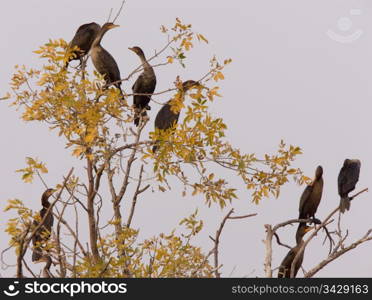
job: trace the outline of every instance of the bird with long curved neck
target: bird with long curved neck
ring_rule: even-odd
[[[140,117],[144,118],[147,114],[145,110],[149,110],[152,108],[148,105],[151,99],[151,95],[154,91],[156,86],[156,76],[154,71],[152,67],[146,59],[145,55],[142,49],[136,46],[128,49],[137,54],[141,61],[143,68],[143,72],[139,76],[132,87],[133,94],[133,101],[135,113],[134,119],[134,123],[137,127],[140,122]],[[147,95],[135,95],[137,94],[149,94]]]
[[[48,210],[51,205],[48,200],[49,198],[55,191],[54,189],[47,189],[42,195],[41,199],[41,203],[43,208],[40,211],[40,217],[42,221],[46,215],[45,219],[42,225],[38,229],[35,233],[32,238],[32,242],[34,247],[32,255],[32,261],[35,262],[40,260],[43,256],[42,244],[46,242],[50,238],[51,230],[53,225],[54,219],[53,214],[51,208],[48,213]],[[33,224],[35,227],[39,225],[38,221],[34,220]]]
[[[350,210],[350,202],[351,198],[347,195],[354,190],[357,183],[359,179],[361,164],[360,160],[356,159],[345,159],[343,166],[340,171],[338,178],[338,191],[340,198],[340,212],[344,214],[345,210]]]
[[[105,49],[101,46],[101,42],[103,37],[108,30],[115,28],[120,26],[112,23],[105,23],[100,30],[97,35],[92,44],[90,52],[93,63],[97,71],[103,76],[105,80],[107,85],[114,83],[114,86],[119,89],[121,95],[123,98],[123,94],[121,88],[121,82],[120,71],[118,66],[115,60],[111,54]]]
[[[158,130],[168,130],[172,128],[178,121],[180,113],[180,111],[176,112],[175,113],[172,109],[172,103],[171,105],[172,100],[169,100],[167,103],[162,106],[157,115],[155,121],[155,129]],[[192,80],[188,80],[182,83],[181,96],[181,97],[185,97],[186,92],[190,89],[194,87],[200,86],[200,84],[196,81]],[[159,142],[161,141],[156,141],[155,144],[152,149],[153,153],[155,153],[159,146]]]
[[[67,60],[65,67],[66,69],[68,66],[70,61],[75,60],[80,60],[80,64],[82,64],[84,56],[88,54],[89,51],[96,36],[102,27],[93,21],[92,23],[84,24],[79,27],[69,45],[68,49],[72,49],[77,46],[79,48],[76,50],[72,50],[71,55]]]
[[[313,228],[308,226],[304,223],[301,223],[296,233],[296,241],[297,245],[291,249],[290,250],[285,257],[281,263],[278,273],[278,278],[290,278],[291,272],[291,267],[294,260],[297,254],[303,245],[304,243],[303,236]],[[303,262],[304,256],[304,250],[299,256],[299,257],[295,264],[294,269],[294,277],[296,277],[297,273]]]
[[[306,187],[301,197],[299,207],[299,219],[307,219],[312,218],[314,223],[319,223],[319,220],[315,219],[315,214],[320,203],[322,196],[324,182],[323,181],[323,168],[320,166],[318,166],[315,173],[315,178],[311,184]]]

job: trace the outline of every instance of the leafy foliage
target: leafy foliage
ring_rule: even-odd
[[[301,154],[301,149],[281,142],[277,153],[260,157],[255,154],[245,154],[229,143],[226,137],[227,126],[222,119],[211,114],[209,108],[217,98],[221,98],[218,82],[225,79],[223,71],[233,60],[227,59],[220,63],[215,56],[209,62],[209,70],[197,81],[201,84],[186,92],[182,90],[182,81],[177,77],[172,88],[156,93],[162,95],[172,92],[171,103],[173,112],[182,112],[182,120],[171,129],[166,131],[157,130],[150,133],[150,138],[144,139],[141,134],[148,121],[143,119],[140,127],[132,129],[133,109],[128,103],[130,93],[124,93],[124,99],[120,98],[118,89],[105,84],[102,76],[95,72],[91,75],[84,67],[76,69],[65,69],[65,63],[71,54],[66,41],[61,40],[51,40],[35,52],[44,63],[40,70],[17,65],[11,84],[13,105],[22,112],[22,120],[29,122],[43,122],[65,139],[67,148],[72,148],[72,155],[87,161],[86,178],[73,177],[58,188],[66,188],[58,202],[58,226],[51,242],[57,245],[53,251],[51,246],[49,254],[59,262],[62,275],[83,277],[109,276],[120,277],[212,277],[214,270],[201,248],[192,245],[193,240],[202,230],[204,223],[196,218],[196,212],[179,223],[187,228],[187,234],[176,234],[175,230],[167,235],[163,233],[143,241],[138,241],[139,230],[131,228],[129,220],[125,223],[121,215],[120,204],[124,196],[130,197],[127,187],[131,181],[139,184],[133,195],[132,213],[138,196],[148,188],[142,186],[143,166],[151,168],[160,192],[164,192],[171,189],[170,178],[177,178],[182,186],[182,196],[202,194],[207,205],[217,204],[222,208],[237,198],[237,189],[231,186],[223,172],[230,172],[241,179],[247,189],[251,191],[252,201],[258,204],[263,197],[279,196],[281,186],[291,178],[300,183],[308,180],[299,170],[290,166],[297,155]],[[161,26],[161,32],[167,36],[167,45],[148,60],[162,59],[158,66],[171,64],[177,60],[182,67],[186,67],[187,52],[194,51],[196,41],[209,43],[203,35],[192,30],[192,26],[184,24],[177,18],[175,25],[169,29]],[[36,216],[18,200],[12,200],[6,210],[17,209],[18,218],[9,220],[7,230],[12,240],[12,246],[16,246],[16,238],[29,227]],[[86,251],[76,232],[62,216],[74,208],[76,220],[80,218],[77,211],[79,205],[81,210],[87,212],[91,249]],[[27,158],[27,167],[17,171],[22,173],[24,182],[32,182],[34,175],[48,172],[44,164],[32,158]],[[102,205],[108,206],[110,201],[103,201],[101,194],[103,189],[111,195],[113,219],[105,225],[105,234],[101,233],[99,225],[99,215]],[[61,223],[72,237],[71,244],[67,249],[68,242],[60,243]],[[159,151],[155,154],[150,150],[155,141],[160,141]],[[142,69],[137,68],[122,80],[129,80]],[[102,175],[107,175],[107,185],[101,185]],[[134,178],[133,169],[140,170],[139,178]]]

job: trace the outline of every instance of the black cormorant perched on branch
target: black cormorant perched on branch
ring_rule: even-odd
[[[315,173],[315,178],[311,184],[306,187],[301,197],[299,207],[299,219],[307,219],[312,218],[315,224],[320,221],[315,219],[315,214],[321,200],[323,189],[323,180],[322,176],[323,174],[323,170],[321,166],[318,166]]]
[[[344,214],[345,210],[350,210],[350,199],[348,194],[355,189],[356,184],[359,179],[361,164],[360,160],[356,159],[345,159],[343,166],[340,171],[338,178],[338,192],[341,198],[340,201],[340,212]]]
[[[34,246],[32,257],[32,262],[38,261],[42,258],[43,254],[42,253],[42,249],[40,246],[43,242],[49,239],[51,233],[51,229],[53,225],[54,218],[53,215],[52,210],[50,210],[43,224],[35,233],[32,238],[32,242]],[[41,202],[43,207],[40,211],[40,217],[42,221],[48,209],[51,205],[48,200],[49,198],[55,191],[54,189],[47,189],[42,195]],[[34,226],[38,226],[39,222],[35,220],[33,221]]]
[[[132,88],[134,94],[138,93],[139,94],[151,94],[154,92],[156,85],[156,76],[152,67],[148,62],[145,57],[143,50],[139,47],[131,47],[130,50],[137,54],[141,61],[143,68],[143,72],[139,76],[135,82]],[[151,99],[151,95],[133,95],[133,101],[135,112],[134,123],[137,127],[139,124],[141,114],[143,118],[147,115],[145,109],[149,110],[150,109],[149,103]]]
[[[97,23],[91,22],[93,23],[84,24],[79,27],[75,34],[75,35],[69,45],[70,50],[76,46],[80,49],[78,50],[73,50],[72,54],[75,56],[70,57],[66,63],[65,67],[67,68],[70,61],[73,60],[80,60],[81,64],[83,58],[89,51],[96,36],[101,28]]]
[[[162,130],[167,130],[171,128],[177,123],[179,118],[180,112],[176,113],[177,112],[172,111],[171,106],[172,108],[171,101],[173,100],[169,100],[166,104],[162,106],[157,115],[155,121],[155,129]],[[186,91],[195,86],[199,86],[200,84],[196,81],[193,80],[189,80],[182,83],[182,91],[183,97],[186,92]],[[159,146],[157,141],[152,150],[155,154]]]
[[[278,273],[278,278],[290,278],[291,270],[291,265],[304,242],[303,237],[306,233],[312,229],[313,228],[308,226],[304,223],[301,223],[296,233],[296,241],[297,245],[290,250],[285,257],[281,263]],[[294,267],[294,276],[295,278],[298,272],[298,271],[302,264],[304,256],[304,250],[301,255],[299,257]]]
[[[105,78],[106,84],[110,84],[116,82],[114,85],[119,89],[121,95],[123,96],[121,88],[121,82],[120,71],[116,62],[112,55],[106,50],[101,46],[101,41],[105,33],[109,30],[120,26],[112,23],[105,23],[100,30],[97,35],[92,44],[90,54],[91,52],[91,57],[94,65],[97,71]]]

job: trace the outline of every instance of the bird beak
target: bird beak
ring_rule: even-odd
[[[120,27],[120,25],[112,24],[110,27],[110,29],[118,27]]]
[[[128,47],[128,49],[134,52],[134,48],[130,47]]]

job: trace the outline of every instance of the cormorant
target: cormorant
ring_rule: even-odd
[[[291,266],[298,252],[302,246],[304,242],[303,237],[306,233],[312,229],[313,228],[308,226],[304,223],[302,223],[298,228],[297,232],[296,233],[296,241],[297,245],[290,250],[285,257],[281,263],[278,273],[278,278],[290,278],[291,270]],[[299,257],[295,265],[294,272],[294,277],[296,277],[298,271],[302,264],[304,256],[304,250],[301,255]]]
[[[71,49],[76,46],[80,49],[79,50],[75,50],[71,53],[75,56],[70,57],[66,63],[65,67],[67,68],[71,60],[80,60],[81,64],[83,58],[89,51],[96,36],[101,28],[97,23],[93,22],[92,23],[84,24],[79,27],[75,34],[75,35],[69,45],[70,50]]]
[[[156,76],[152,67],[148,62],[145,57],[143,50],[139,47],[131,47],[130,50],[137,54],[140,59],[142,63],[143,68],[143,72],[139,76],[132,87],[133,93],[144,94],[151,94],[154,92],[156,85]],[[140,119],[140,113],[144,117],[147,115],[144,109],[151,110],[150,106],[148,105],[151,99],[151,95],[133,95],[133,102],[135,111],[134,124],[138,127]]]
[[[322,176],[323,174],[323,170],[321,166],[318,166],[315,173],[315,178],[311,184],[306,187],[301,197],[299,207],[299,219],[307,219],[312,218],[314,221],[314,223],[319,223],[319,220],[315,219],[315,214],[321,200],[323,189],[323,180]]]
[[[350,209],[350,198],[348,194],[355,189],[356,184],[359,179],[361,164],[360,160],[356,159],[345,159],[343,166],[340,171],[338,178],[338,192],[341,198],[340,201],[340,210],[343,214],[345,211]]]
[[[32,242],[34,246],[32,257],[32,262],[39,261],[42,257],[42,249],[40,246],[43,242],[49,239],[51,233],[51,229],[53,225],[54,218],[51,210],[50,210],[43,224],[35,233],[32,238]],[[48,209],[51,205],[48,200],[49,198],[55,191],[54,189],[47,189],[42,195],[41,202],[43,207],[40,211],[40,217],[42,221]],[[33,223],[35,227],[38,226],[39,222],[35,220]]]
[[[167,130],[171,128],[177,123],[179,118],[180,112],[176,113],[177,112],[172,111],[171,106],[172,108],[171,101],[173,100],[169,100],[166,104],[162,106],[157,115],[155,121],[155,129],[162,130]],[[199,86],[200,85],[197,81],[191,80],[189,80],[182,83],[182,90],[181,92],[183,96],[189,89],[195,86]],[[155,145],[154,145],[152,150],[154,154],[156,152],[159,146],[159,141],[156,141]]]
[[[119,26],[112,23],[105,23],[100,30],[97,35],[92,44],[91,49],[91,57],[94,65],[96,69],[104,78],[107,84],[117,82],[113,85],[119,89],[121,95],[123,96],[121,88],[121,82],[120,71],[116,62],[112,55],[106,50],[101,46],[101,41],[104,35],[107,31],[111,29]]]

